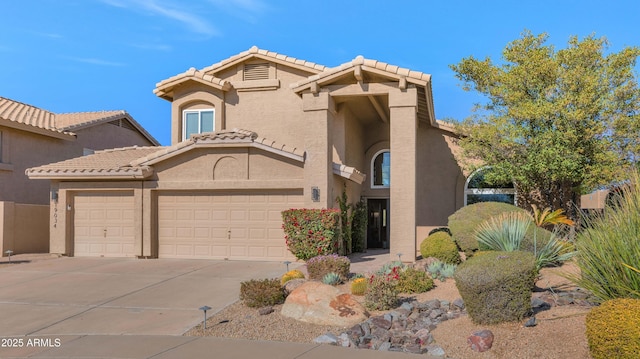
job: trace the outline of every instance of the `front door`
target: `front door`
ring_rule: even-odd
[[[367,248],[389,248],[388,238],[389,228],[388,224],[389,222],[389,215],[388,211],[389,203],[389,199],[367,199],[368,209],[368,217],[367,240]]]

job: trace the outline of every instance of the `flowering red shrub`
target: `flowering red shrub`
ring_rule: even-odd
[[[306,260],[316,256],[337,253],[338,249],[339,231],[339,221],[340,211],[336,209],[290,209],[282,212],[283,223],[282,227],[285,233],[285,239],[288,249],[299,259]]]

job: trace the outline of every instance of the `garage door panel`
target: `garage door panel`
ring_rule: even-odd
[[[256,192],[247,194],[218,192],[184,193],[175,192],[158,195],[158,211],[159,257],[185,257],[190,255],[194,258],[280,260],[293,258],[285,246],[280,211],[291,208],[302,206],[302,190],[294,191],[273,191],[260,193]],[[189,210],[194,214],[190,217],[175,218],[164,213],[170,209],[176,211]],[[180,232],[180,228],[193,227],[193,233]],[[178,245],[191,247],[192,251],[178,250]]]
[[[121,192],[93,192],[77,194],[74,199],[74,256],[99,256],[132,257],[136,256],[135,249],[134,208],[133,194]]]

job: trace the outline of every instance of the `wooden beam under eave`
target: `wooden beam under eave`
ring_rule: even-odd
[[[336,85],[327,85],[322,88],[329,91],[332,96],[355,96],[384,95],[388,94],[390,90],[397,89],[397,82],[392,82],[388,83],[366,83],[358,84]]]
[[[354,68],[354,76],[356,80],[360,83],[363,81],[363,77],[361,65],[360,67],[359,65]]]
[[[383,107],[378,101],[375,96],[371,95],[367,96],[370,101],[381,119],[384,123],[388,123],[389,121],[389,117]]]

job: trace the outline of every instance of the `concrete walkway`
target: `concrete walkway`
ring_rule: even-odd
[[[198,308],[204,305],[212,306],[211,312],[217,312],[238,299],[240,282],[248,279],[280,276],[287,269],[283,263],[261,262],[196,260],[146,260],[115,258],[53,258],[47,255],[34,256],[13,256],[11,265],[5,256],[0,261],[0,358],[190,358],[203,357],[236,358],[258,357],[273,358],[412,358],[410,354],[348,349],[326,345],[225,339],[206,337],[183,337],[184,332],[201,322],[203,314]],[[351,257],[353,272],[373,272],[389,260],[388,251],[371,251]],[[293,263],[289,269],[301,266]]]

